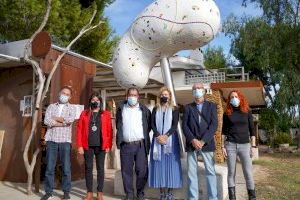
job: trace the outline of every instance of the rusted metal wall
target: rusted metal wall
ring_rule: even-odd
[[[82,104],[87,105],[89,96],[92,91],[93,77],[96,72],[96,65],[82,59],[69,55],[65,55],[56,71],[52,80],[50,94],[50,103],[56,102],[60,88],[66,85],[70,86],[73,90],[72,98],[71,99],[71,103],[76,104]],[[83,157],[78,155],[76,149],[76,132],[77,122],[75,122],[73,126],[72,159],[72,180],[77,180],[84,177],[84,172]],[[45,71],[49,73],[52,65],[51,62],[56,59],[60,52],[56,50],[51,49],[47,56],[42,64]]]
[[[31,127],[31,117],[22,117],[22,113],[20,110],[20,100],[22,100],[25,95],[32,95],[32,75],[33,73],[31,65],[25,67],[19,67],[3,69],[0,69],[0,129],[5,130],[5,133],[2,150],[2,157],[0,161],[0,181],[25,182],[27,179],[27,175],[24,164],[23,157],[23,153],[26,141],[29,135]]]
[[[24,164],[23,157],[24,146],[29,135],[31,126],[31,118],[29,117],[23,118],[20,109],[20,102],[23,98],[23,96],[32,94],[33,75],[32,66],[10,68],[8,65],[7,68],[0,69],[0,130],[5,130],[4,142],[2,149],[2,157],[0,161],[0,181],[27,182],[27,175]],[[50,86],[50,103],[56,102],[61,86],[68,85],[73,88],[73,96],[70,103],[87,105],[88,98],[92,91],[93,76],[95,75],[96,69],[96,65],[80,58],[69,55],[65,55],[55,73]],[[77,121],[73,124],[72,160],[72,180],[76,180],[84,177],[84,171],[83,158],[78,156],[76,152],[76,144],[75,142]],[[57,50],[51,49],[47,56],[40,62],[45,73],[49,73],[51,69],[53,62],[59,54]]]

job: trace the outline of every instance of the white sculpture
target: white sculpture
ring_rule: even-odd
[[[218,8],[213,0],[157,0],[148,6],[135,20],[127,32],[123,37],[114,52],[113,65],[114,74],[119,84],[124,87],[136,87],[143,88],[147,83],[152,68],[162,57],[170,57],[180,50],[189,49],[194,49],[202,46],[211,41],[220,29],[220,13]]]

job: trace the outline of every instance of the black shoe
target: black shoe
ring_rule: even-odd
[[[171,193],[167,193],[166,196],[166,200],[174,200],[174,195]]]
[[[40,199],[43,200],[49,200],[53,198],[53,195],[51,193],[47,193]]]
[[[132,195],[128,195],[128,194],[121,200],[134,200],[134,196]]]
[[[236,196],[235,187],[229,187],[228,190],[229,196],[229,200],[236,200]]]
[[[248,194],[249,200],[256,200],[256,198],[255,189],[251,190],[248,190]]]
[[[160,200],[166,200],[166,194],[164,193],[160,193]]]
[[[136,200],[144,200],[145,198],[144,199],[144,194],[139,194],[138,196],[137,194]]]
[[[67,192],[65,192],[63,196],[63,200],[71,199],[69,193]]]

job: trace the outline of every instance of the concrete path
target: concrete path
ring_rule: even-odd
[[[44,193],[43,188],[39,194],[34,193],[33,195],[29,196],[26,193],[26,184],[22,183],[0,182],[0,200],[39,200]],[[104,200],[118,200],[123,197],[113,195],[114,174],[115,170],[106,170],[105,178],[104,195]],[[238,164],[237,167],[236,187],[237,197],[238,200],[247,200],[247,192],[245,182],[240,164]],[[71,200],[82,200],[86,192],[85,181],[77,181],[72,183]],[[60,200],[63,194],[61,190],[55,190],[54,194],[55,198],[52,200]],[[94,185],[96,188],[96,178],[94,173]],[[254,167],[254,174],[255,172],[255,165]],[[96,200],[96,193],[94,196]]]
[[[0,200],[38,200],[43,196],[44,192],[43,188],[41,188],[41,192],[37,194],[35,193],[29,197],[26,193],[26,184],[22,183],[2,182],[0,182]],[[121,199],[121,197],[115,196],[113,194],[113,184],[114,174],[115,170],[106,170],[106,174],[104,188],[104,199],[107,200],[117,200]],[[86,193],[85,181],[74,181],[76,182],[72,182],[72,189],[70,195],[72,200],[82,200],[84,197]],[[62,198],[63,192],[59,190],[55,190],[54,193],[55,198],[52,199],[54,200],[59,200]],[[96,187],[96,177],[94,177],[94,186]],[[96,199],[96,194],[94,194],[94,198]],[[96,188],[95,189],[94,191],[96,191]]]
[[[238,164],[236,170],[236,199],[239,200],[246,200],[248,199],[246,185],[242,170],[242,168],[240,164]]]

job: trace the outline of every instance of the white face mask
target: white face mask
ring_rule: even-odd
[[[69,99],[69,97],[63,94],[62,93],[59,97],[60,104],[61,103],[63,104],[68,103]]]
[[[230,102],[232,106],[237,107],[240,105],[240,101],[239,98],[235,97],[234,97],[232,98],[231,98]]]
[[[131,107],[132,106],[136,105],[138,101],[137,98],[138,97],[130,96],[128,98],[128,103]]]
[[[196,98],[202,98],[204,95],[203,89],[194,89],[193,92],[193,96]]]

